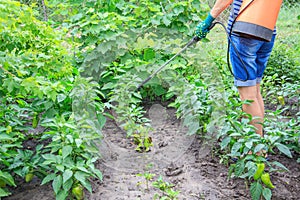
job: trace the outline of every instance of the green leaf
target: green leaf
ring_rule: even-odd
[[[64,190],[60,190],[56,196],[56,200],[65,200],[66,199],[68,195],[68,191]]]
[[[230,136],[233,137],[238,137],[242,136],[242,134],[237,132],[233,132],[235,133],[231,133]]]
[[[227,146],[231,140],[231,137],[228,137],[228,136],[224,138],[221,143],[221,150],[223,150],[226,146],[227,148]]]
[[[60,164],[58,165],[56,165],[56,169],[62,172],[64,171],[64,166]]]
[[[79,171],[77,171],[74,176],[89,192],[92,192],[92,188],[90,183],[88,182],[87,177],[88,175],[86,173]]]
[[[188,126],[189,128],[188,133],[189,135],[193,135],[196,134],[199,129],[200,129],[199,124],[198,122],[189,122]]]
[[[75,141],[77,148],[79,148],[83,141],[81,140],[83,139],[75,139]]]
[[[159,85],[155,87],[154,90],[155,95],[160,96],[166,93],[166,90],[160,85]]]
[[[14,138],[12,137],[11,136],[4,133],[1,133],[0,136],[0,141],[3,140],[11,140]]]
[[[57,102],[59,103],[65,100],[66,99],[66,95],[64,94],[58,94],[57,97]]]
[[[201,41],[205,43],[207,43],[211,41],[207,38],[202,38]]]
[[[68,157],[63,161],[63,165],[67,168],[65,169],[72,169],[74,166],[75,165],[74,162],[73,158],[69,156],[70,157]]]
[[[115,83],[111,82],[104,84],[104,86],[100,89],[105,90],[112,89],[117,85]]]
[[[54,179],[56,176],[56,174],[52,173],[53,174],[48,174],[42,181],[41,185],[43,185],[53,180],[54,180]]]
[[[103,179],[103,176],[100,170],[96,169],[94,169],[93,171],[94,175],[95,173],[97,177],[101,180]]]
[[[278,149],[278,150],[290,158],[292,158],[291,152],[290,151],[288,147],[280,143],[275,143],[275,145]]]
[[[151,18],[151,23],[154,25],[159,25],[160,23],[160,18],[156,16]]]
[[[61,10],[60,13],[62,15],[67,15],[68,14],[68,10]]]
[[[148,48],[144,50],[144,60],[147,61],[151,60],[151,59],[155,58],[155,52],[152,48]]]
[[[268,188],[264,188],[263,191],[263,197],[267,200],[271,200],[272,195],[272,191]]]
[[[234,172],[235,176],[239,177],[244,172],[245,168],[245,164],[243,160],[239,160],[236,164],[235,167],[235,171]]]
[[[284,165],[279,162],[275,161],[271,163],[279,167],[280,168],[285,169],[283,170],[289,171]]]
[[[260,144],[256,145],[256,146],[254,150],[254,154],[260,151],[264,148],[265,145],[263,144]]]
[[[99,115],[97,112],[97,116],[98,122],[100,127],[99,127],[101,130],[104,126],[106,122],[106,117],[99,113]],[[76,143],[76,140],[75,141]]]
[[[82,166],[78,167],[77,168],[77,169],[88,174],[89,173],[91,172],[87,171],[89,170],[84,167],[80,167]]]
[[[233,172],[236,166],[236,164],[231,164],[228,171],[228,179],[230,179]]]
[[[69,191],[72,187],[74,182],[73,179],[70,179],[63,184],[63,189],[67,191]]]
[[[262,194],[263,188],[261,184],[257,181],[255,182],[253,182],[250,187],[250,191],[252,199],[253,200],[260,200],[260,198]]]
[[[6,191],[2,188],[0,188],[0,197],[3,197],[11,195],[11,193],[7,191]]]
[[[233,144],[235,145],[232,146],[231,153],[233,155],[237,153],[240,149],[242,146],[242,144],[238,142],[237,142]]]
[[[251,139],[249,142],[248,140],[245,144],[245,146],[249,149],[251,149],[253,144],[253,141]]]
[[[171,23],[171,22],[165,14],[163,17],[163,20],[162,20],[165,25],[165,26],[169,26]]]
[[[72,170],[68,169],[65,171],[64,170],[63,177],[63,184],[65,184],[65,182],[69,180],[72,176],[73,174]]]
[[[16,185],[12,176],[7,172],[2,172],[0,169],[0,179],[5,180],[5,182],[11,186],[16,186]]]
[[[45,154],[41,156],[45,159],[44,163],[48,164],[52,163],[56,163],[57,157],[56,155],[50,154]]]
[[[59,175],[55,177],[52,183],[52,186],[55,193],[57,195],[61,188],[62,184],[62,177],[63,176]]]
[[[140,93],[135,92],[134,91],[133,96],[139,99],[142,99],[142,97]]]
[[[176,7],[175,7],[173,11],[177,17],[180,13],[184,12],[184,7],[182,6],[178,6]]]
[[[62,150],[62,158],[64,159],[70,155],[73,149],[72,146],[68,145],[69,146],[64,146]]]
[[[69,128],[71,129],[75,129],[78,128],[74,125],[67,123],[64,124],[64,125]]]
[[[73,22],[78,21],[83,17],[83,14],[81,13],[79,13],[71,17],[71,19]]]

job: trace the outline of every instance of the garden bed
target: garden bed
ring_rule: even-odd
[[[154,145],[149,152],[139,153],[135,151],[133,141],[126,137],[126,134],[114,120],[108,119],[103,131],[104,137],[103,143],[99,147],[102,154],[102,158],[97,165],[103,174],[103,182],[96,180],[92,182],[93,190],[92,194],[86,193],[86,199],[95,200],[134,200],[138,199],[145,200],[150,200],[154,198],[155,194],[162,195],[163,193],[152,185],[161,175],[163,182],[173,184],[172,191],[179,191],[177,198],[181,200],[216,199],[251,199],[249,191],[243,179],[228,179],[228,168],[224,165],[219,163],[220,157],[210,149],[216,142],[201,139],[199,136],[186,136],[185,129],[175,115],[175,110],[169,108],[165,105],[157,104],[153,104],[147,107],[147,115],[152,121],[153,130],[150,135],[153,141]],[[296,161],[298,155],[294,155],[293,159],[277,154],[269,156],[272,161],[279,161],[283,164],[290,170],[289,172],[273,173],[272,178],[273,183],[276,187],[273,191],[273,200],[286,199],[292,200],[300,199],[299,186],[300,188],[300,170],[299,165]],[[4,199],[9,200],[46,200],[55,199],[51,185],[40,186],[40,180],[34,179],[29,183],[18,184],[19,186],[12,191],[13,195]],[[146,173],[153,174],[153,178],[149,182],[147,187],[145,176],[140,174]]]

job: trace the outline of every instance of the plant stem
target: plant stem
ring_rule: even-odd
[[[44,0],[41,0],[42,5],[44,14],[44,21],[48,21],[47,9],[45,4]]]
[[[7,70],[1,65],[0,64],[0,68],[5,72],[11,76],[13,77],[17,77],[16,76]]]

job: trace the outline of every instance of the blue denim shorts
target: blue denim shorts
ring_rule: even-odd
[[[272,40],[269,42],[262,41],[250,38],[246,38],[235,35],[232,35],[231,38],[232,43],[235,45],[236,51],[232,44],[230,46],[230,59],[234,76],[234,85],[238,87],[243,86],[254,86],[260,83],[262,79],[264,70],[265,70],[267,63],[273,47],[274,45],[274,41],[276,36],[277,35],[273,34]]]

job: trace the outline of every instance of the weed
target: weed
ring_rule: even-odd
[[[176,200],[178,195],[181,192],[173,190],[174,185],[167,182],[162,179],[162,176],[160,176],[157,180],[152,183],[152,185],[156,188],[160,190],[161,194],[156,194],[154,195],[154,199],[165,200]]]
[[[149,191],[149,183],[153,178],[153,177],[156,175],[148,172],[143,172],[145,173],[141,173],[137,174],[137,176],[142,177],[146,178],[145,179],[146,186],[146,190]],[[140,182],[139,185],[141,184]]]

